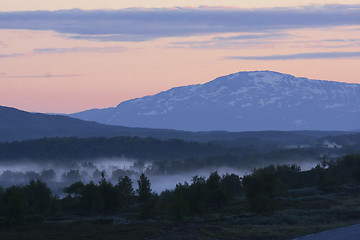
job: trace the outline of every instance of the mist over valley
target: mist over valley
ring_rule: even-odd
[[[0,143],[0,184],[5,187],[18,184],[23,185],[34,179],[39,179],[46,182],[53,191],[62,196],[63,188],[77,181],[90,182],[100,182],[102,172],[105,178],[115,185],[121,177],[129,176],[135,183],[141,173],[145,173],[152,182],[152,189],[158,193],[168,189],[172,189],[179,183],[190,182],[194,176],[207,176],[212,172],[217,171],[220,175],[234,173],[240,176],[251,173],[254,168],[265,167],[272,164],[277,165],[297,165],[303,170],[308,170],[325,160],[337,159],[345,155],[360,151],[360,134],[354,133],[305,131],[301,132],[282,132],[271,131],[267,132],[256,132],[238,133],[236,140],[230,140],[220,131],[218,140],[210,142],[197,142],[178,139],[160,140],[152,138],[127,137],[101,138],[45,138],[41,139]]]
[[[0,240],[90,240],[217,240],[304,239],[359,240],[360,232],[360,17],[360,0],[244,1],[225,0],[220,2],[207,0],[191,1],[144,1],[90,0],[84,1],[0,0]]]
[[[226,76],[209,83],[199,102],[190,95],[202,88],[198,85],[168,90],[174,93],[180,91],[185,96],[173,96],[169,101],[176,105],[187,100],[186,93],[190,96],[192,107],[186,102],[184,112],[195,106],[194,111],[201,115],[204,111],[211,114],[202,119],[193,113],[189,119],[177,116],[176,121],[194,126],[174,127],[171,122],[167,125],[156,119],[158,110],[135,115],[151,124],[143,126],[138,118],[133,127],[115,126],[65,116],[25,112],[14,108],[0,107],[0,204],[0,224],[12,227],[33,224],[53,224],[60,229],[70,222],[91,229],[105,229],[112,225],[118,231],[119,225],[125,229],[150,227],[151,231],[159,227],[160,236],[174,230],[174,222],[185,226],[175,228],[185,234],[193,228],[208,229],[213,234],[244,236],[244,230],[234,234],[235,229],[245,227],[266,226],[274,231],[285,226],[294,229],[299,225],[308,227],[321,222],[324,229],[333,227],[325,224],[358,221],[360,214],[360,189],[357,185],[360,181],[360,134],[357,130],[358,105],[347,105],[358,91],[358,85],[329,84],[325,82],[316,82],[317,87],[313,89],[309,79],[297,79],[291,76],[272,72],[251,72]],[[238,107],[232,100],[229,108],[221,103],[229,94],[221,83],[234,81],[255,81],[254,86],[238,91],[256,91],[258,98],[245,100],[260,103],[261,107],[246,105],[238,98]],[[306,83],[313,94],[285,92],[280,100],[272,92],[266,102],[260,99],[270,86],[277,89],[285,81],[292,86]],[[327,93],[329,89],[345,103],[339,105],[335,99],[333,107],[323,106],[319,116],[315,115],[316,108],[309,110],[310,100],[317,97],[329,98]],[[205,95],[221,108],[250,116],[251,128],[238,114],[235,122],[234,117],[217,110],[203,100]],[[128,105],[141,106],[145,112],[145,103],[153,104],[153,99],[170,93],[164,92],[157,95],[128,101],[117,106]],[[96,121],[102,117],[103,110],[93,110],[73,116],[97,115]],[[295,231],[294,236],[317,230],[302,230]],[[212,113],[232,120],[228,122],[215,118]],[[163,103],[172,110],[169,104],[158,99],[157,108]],[[292,99],[284,112],[284,105],[288,98]],[[292,104],[300,107],[305,111],[297,111]],[[244,129],[249,131],[223,131],[224,130]],[[229,128],[225,128],[214,123],[226,124]],[[320,130],[308,130],[321,125]],[[200,120],[205,128],[198,128]],[[153,116],[157,125],[151,125]],[[303,98],[303,103],[293,102]],[[118,115],[113,112],[114,122]],[[106,119],[105,123],[116,124]],[[346,118],[345,123],[338,115]],[[338,121],[343,122],[344,126],[338,125]],[[173,127],[180,130],[165,129]],[[224,99],[220,96],[224,90]],[[311,125],[313,117],[315,125]]]

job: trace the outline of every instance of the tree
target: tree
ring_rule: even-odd
[[[214,190],[220,187],[221,181],[221,177],[219,176],[217,171],[213,172],[211,172],[209,177],[206,181],[206,185],[207,184],[209,190]]]
[[[115,187],[116,187],[119,194],[119,199],[122,205],[130,202],[134,195],[134,191],[132,185],[132,180],[127,176],[124,177],[120,179],[120,177],[118,183]]]
[[[224,190],[228,198],[232,198],[235,195],[239,195],[242,191],[241,180],[239,176],[234,174],[225,174],[227,175],[223,175],[221,183],[222,187]]]
[[[178,183],[172,193],[173,195],[172,204],[171,206],[173,215],[179,220],[182,220],[185,216],[189,214],[189,210],[190,208],[188,199],[189,187],[188,183],[186,181],[184,184]]]
[[[0,216],[3,215],[4,215],[5,206],[3,205],[5,205],[4,200],[5,202],[5,193],[2,187],[0,185]]]
[[[84,186],[83,182],[79,181],[72,184],[64,189],[64,192],[68,194],[69,197],[76,198],[80,198],[82,195],[82,191],[83,193]]]
[[[108,213],[111,212],[118,210],[119,206],[118,195],[116,190],[112,184],[111,182],[106,181],[104,171],[102,174],[102,179],[100,180],[98,188],[100,192],[104,202],[104,211]]]
[[[143,172],[140,176],[139,180],[137,181],[138,185],[138,189],[135,191],[137,191],[140,202],[143,202],[147,200],[151,197],[151,191],[152,193],[150,181],[149,180],[145,175]]]
[[[87,211],[95,213],[98,213],[104,210],[104,201],[101,194],[98,189],[98,186],[95,185],[94,182],[90,181],[90,183],[86,184],[82,192],[82,196],[81,200],[83,208]]]
[[[33,181],[35,180],[31,180],[29,184],[25,187],[25,192],[28,203],[32,213],[35,214],[48,215],[51,207],[52,201],[52,195],[51,190],[47,187],[46,183],[43,182],[39,180]]]
[[[6,189],[4,197],[5,199],[4,203],[5,207],[5,212],[7,219],[8,224],[12,225],[13,224],[19,224],[24,222],[24,216],[28,211],[28,203],[25,197],[25,193],[23,189],[23,188],[15,186]]]
[[[208,189],[206,183],[206,181],[204,177],[194,176],[192,180],[192,183],[189,188],[188,194],[188,198],[190,209],[190,214],[201,214],[205,213],[208,196]]]
[[[255,169],[251,175],[244,176],[242,182],[245,190],[246,196],[252,210],[256,212],[270,212],[274,211],[277,207],[277,202],[275,198],[281,194],[281,189],[282,185],[278,177],[275,167],[272,165],[265,168]]]
[[[208,207],[217,208],[221,207],[228,200],[224,191],[221,187],[221,178],[218,174],[217,171],[211,173],[209,177],[206,181],[207,191],[208,191],[207,202]]]
[[[149,180],[145,175],[143,172],[140,176],[139,180],[137,181],[138,185],[138,189],[135,191],[137,191],[139,200],[141,204],[140,205],[140,217],[144,219],[150,218],[153,217],[154,213],[155,206],[157,198],[157,194],[152,194],[151,185]]]

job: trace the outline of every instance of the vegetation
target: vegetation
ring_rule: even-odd
[[[70,228],[63,221],[75,221],[79,228],[104,225],[110,230],[112,224],[119,225],[118,231],[124,231],[123,225],[128,225],[130,229],[138,229],[141,224],[142,229],[134,239],[145,234],[157,234],[150,229],[157,229],[166,232],[182,229],[181,225],[174,227],[171,222],[184,225],[206,237],[219,238],[238,238],[251,236],[249,231],[256,226],[262,226],[274,232],[267,238],[287,237],[308,233],[303,226],[320,224],[318,229],[310,228],[314,231],[334,226],[346,225],[360,220],[360,155],[349,155],[338,160],[324,161],[309,171],[301,171],[297,165],[270,166],[256,169],[250,174],[240,177],[234,174],[228,174],[221,176],[216,172],[212,172],[208,177],[194,176],[191,183],[178,183],[174,189],[165,191],[158,195],[151,190],[151,183],[145,174],[141,174],[134,189],[132,180],[127,176],[119,178],[117,183],[113,184],[105,178],[105,174],[101,172],[101,179],[97,182],[84,183],[80,181],[74,183],[64,189],[64,196],[60,197],[53,195],[45,183],[40,180],[31,180],[26,186],[13,186],[0,190],[0,229],[11,228],[16,229],[20,226],[36,226],[40,224],[52,227],[57,223],[62,229]],[[285,236],[276,229],[280,227],[294,229]],[[0,231],[0,239],[7,235],[8,231]],[[242,226],[248,226],[246,232]],[[111,232],[108,239],[112,239]]]
[[[360,134],[347,135],[319,138],[315,141],[313,137],[309,139],[302,135],[298,138],[294,138],[295,133],[267,132],[258,133],[243,133],[239,139],[227,140],[218,140],[211,142],[191,142],[177,139],[161,140],[150,138],[128,137],[119,137],[107,138],[103,137],[85,138],[68,137],[64,138],[47,138],[35,140],[17,141],[0,143],[0,162],[28,159],[35,163],[52,162],[59,162],[71,164],[80,160],[92,161],[101,158],[121,158],[136,159],[140,162],[152,162],[147,174],[170,174],[195,170],[210,166],[215,167],[226,166],[240,168],[251,168],[268,165],[274,162],[280,163],[297,162],[301,163],[305,159],[309,161],[318,161],[320,156],[341,156],[360,151],[360,145],[356,143],[360,138]],[[66,178],[76,178],[79,173],[73,172]],[[330,145],[342,147],[330,147],[324,143],[332,141]],[[34,178],[25,176],[26,180]]]
[[[148,159],[181,159],[189,157],[201,157],[226,152],[223,147],[209,143],[209,144],[194,142],[188,142],[176,139],[166,140],[160,140],[152,138],[126,137],[119,137],[107,138],[103,137],[85,138],[67,137],[69,138],[47,138],[35,140],[18,141],[10,142],[0,143],[0,159],[20,159],[24,158],[40,160],[53,159],[67,160],[80,159],[92,159],[108,157],[120,157],[125,155],[129,158]]]

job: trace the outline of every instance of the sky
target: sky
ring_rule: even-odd
[[[207,82],[221,76],[241,71],[270,70],[315,79],[355,83],[360,83],[360,0],[348,0],[337,1],[319,0],[232,1],[228,0],[219,1],[203,0],[196,1],[160,0],[152,1],[92,0],[1,0],[0,7],[0,105],[8,106],[34,112],[57,113],[71,113],[94,108],[113,107],[125,100],[155,94],[173,87]]]

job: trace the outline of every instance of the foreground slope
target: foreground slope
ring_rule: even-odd
[[[106,124],[139,127],[162,128],[196,131],[221,130],[234,131],[290,130],[351,130],[359,128],[360,116],[360,84],[353,84],[329,81],[314,80],[299,78],[286,74],[268,71],[256,71],[252,72],[241,72],[221,77],[207,83],[174,88],[154,95],[122,102],[116,108],[95,109],[73,114],[71,116],[79,119],[95,121]]]

